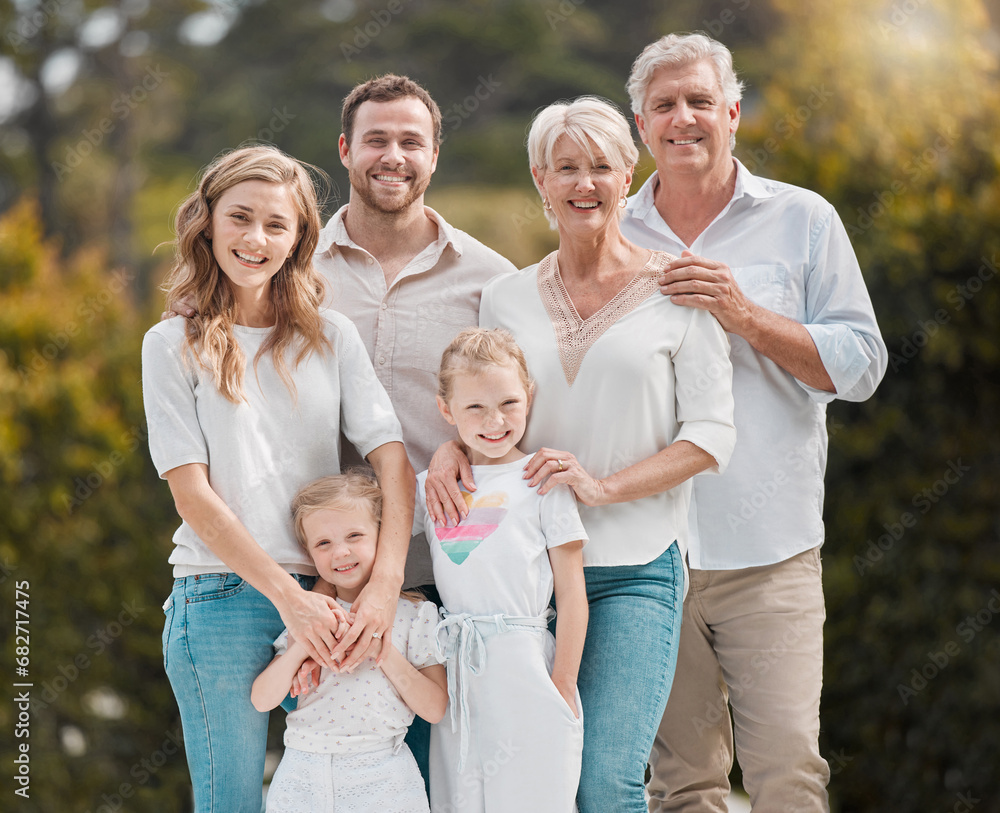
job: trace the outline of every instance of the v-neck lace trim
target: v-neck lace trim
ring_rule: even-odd
[[[537,285],[540,297],[552,323],[556,338],[561,364],[568,384],[572,387],[586,353],[608,328],[637,307],[640,303],[659,290],[658,278],[663,269],[674,257],[664,252],[654,251],[639,273],[633,278],[610,300],[587,319],[581,319],[574,306],[558,270],[557,252],[550,253],[538,264]]]

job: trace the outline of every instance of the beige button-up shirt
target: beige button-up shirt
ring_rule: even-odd
[[[453,227],[427,206],[424,211],[438,225],[438,237],[404,267],[388,287],[379,261],[349,238],[344,222],[347,205],[334,214],[321,233],[314,259],[329,288],[326,304],[349,317],[357,326],[378,378],[387,392],[402,427],[404,442],[411,462],[418,472],[426,469],[437,446],[456,437],[454,430],[439,414],[435,400],[439,364],[444,349],[461,329],[478,325],[481,288],[495,276],[516,271],[512,263],[465,233]],[[407,564],[406,584],[424,584],[433,582],[427,546],[412,544]],[[350,450],[345,448],[344,463],[352,462]]]

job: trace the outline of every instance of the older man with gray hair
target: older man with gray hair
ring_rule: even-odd
[[[827,447],[826,404],[836,398],[860,402],[871,396],[886,370],[887,354],[855,254],[834,207],[811,191],[754,176],[733,156],[742,90],[727,47],[705,35],[669,35],[646,47],[635,63],[627,86],[640,135],[656,162],[656,171],[630,200],[621,230],[634,243],[679,255],[660,277],[661,291],[678,304],[712,311],[730,337],[738,443],[724,475],[694,478],[689,554],[690,574],[675,681],[651,756],[650,811],[725,811],[734,746],[754,811],[827,811],[829,771],[818,744],[825,611],[819,555],[824,538],[822,515]]]

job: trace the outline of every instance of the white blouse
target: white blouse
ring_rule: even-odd
[[[654,251],[644,269],[613,299],[585,321],[578,316],[559,277],[555,252],[536,265],[491,281],[483,291],[480,326],[507,328],[521,345],[537,387],[522,448],[550,447],[571,452],[594,478],[604,478],[653,455],[676,441],[687,440],[714,456],[718,473],[725,469],[737,438],[733,421],[732,374],[727,336],[708,311],[678,306],[660,294],[656,278],[671,256]],[[590,540],[583,553],[585,566],[643,565],[655,559],[675,541],[686,551],[691,484],[689,480],[674,489],[637,500],[592,508],[580,504],[580,514]]]

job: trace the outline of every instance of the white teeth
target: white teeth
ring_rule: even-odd
[[[375,175],[374,178],[379,181],[388,182],[402,182],[406,179],[396,176],[382,175]]]
[[[265,257],[258,257],[253,255],[245,254],[237,250],[235,253],[240,260],[247,262],[257,264],[261,264],[265,262],[267,258]]]
[[[504,438],[509,433],[506,432],[494,435],[483,434],[483,437],[489,440],[498,440]]]
[[[696,143],[699,139],[676,139],[672,141],[676,145],[687,145]]]
[[[573,202],[573,204],[576,208],[589,209],[597,208],[599,206],[599,202]]]
[[[354,564],[348,565],[335,568],[336,572],[344,572],[352,569],[356,567],[356,563]]]

